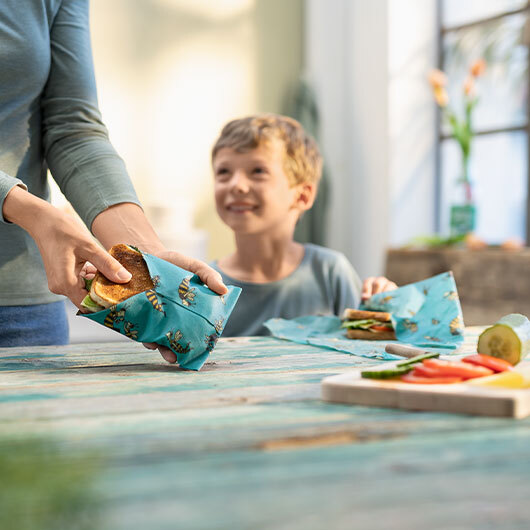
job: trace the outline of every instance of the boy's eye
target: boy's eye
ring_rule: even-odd
[[[260,166],[258,166],[253,169],[253,174],[262,175],[266,173],[267,172],[265,168]]]
[[[228,169],[224,168],[220,168],[216,170],[215,175],[218,178],[223,179],[221,178],[226,178],[228,175],[229,174]]]

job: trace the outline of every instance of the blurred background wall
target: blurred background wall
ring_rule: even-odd
[[[210,149],[225,122],[233,118],[262,111],[281,112],[289,90],[302,72],[303,1],[297,0],[91,0],[91,28],[100,106],[113,143],[124,159],[148,215],[168,246],[203,259],[219,257],[233,250],[232,234],[218,220],[215,212],[210,164]]]
[[[325,245],[345,253],[362,277],[384,274],[386,249],[402,245],[418,235],[449,232],[448,214],[459,169],[460,154],[434,102],[426,74],[438,65],[448,69],[451,103],[460,104],[463,77],[471,60],[484,56],[490,62],[477,109],[476,155],[471,157],[471,172],[477,179],[478,235],[489,243],[498,243],[508,237],[525,238],[528,197],[528,41],[527,0],[171,0],[91,0],[91,31],[100,105],[113,144],[124,159],[147,214],[168,246],[207,261],[233,251],[232,233],[220,223],[215,212],[209,152],[223,124],[234,117],[261,112],[288,113],[301,78],[313,92],[319,119],[319,142],[325,159],[329,183],[327,207],[313,216],[325,229]],[[55,189],[54,202],[63,201]]]

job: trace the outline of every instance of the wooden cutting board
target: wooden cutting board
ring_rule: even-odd
[[[321,388],[323,400],[333,402],[370,406],[415,410],[447,412],[503,417],[523,418],[530,415],[530,389],[507,389],[496,387],[479,387],[465,384],[435,385],[425,385],[405,383],[393,381],[363,379],[360,375],[361,369],[325,378],[322,382]],[[378,366],[379,368],[395,366],[396,362]]]

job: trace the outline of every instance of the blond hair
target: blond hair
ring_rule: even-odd
[[[304,183],[318,184],[322,171],[322,158],[315,140],[306,133],[299,122],[289,117],[272,114],[264,114],[236,119],[229,122],[224,126],[212,150],[212,163],[220,150],[224,148],[231,148],[239,152],[243,152],[254,149],[275,139],[280,140],[284,147],[284,169],[292,186]]]

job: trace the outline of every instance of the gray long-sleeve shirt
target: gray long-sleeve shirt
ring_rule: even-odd
[[[302,262],[289,276],[281,280],[262,284],[239,281],[227,275],[219,269],[217,262],[210,263],[221,274],[225,284],[241,287],[242,291],[237,303],[223,331],[223,337],[261,335],[269,335],[268,331],[262,323],[271,318],[281,318],[290,319],[306,315],[341,315],[345,308],[357,308],[361,297],[362,283],[352,265],[342,253],[313,244],[304,244],[305,252]]]
[[[16,185],[24,186],[35,195],[48,201],[47,169],[49,168],[55,181],[88,227],[100,212],[114,204],[138,201],[123,162],[111,145],[98,108],[89,32],[88,0],[2,0],[0,4],[0,305],[27,305],[50,302],[61,299],[49,291],[41,258],[35,243],[23,229],[6,222],[1,215],[3,203],[8,192]]]

